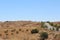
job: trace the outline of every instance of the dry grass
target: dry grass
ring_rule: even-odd
[[[48,33],[49,35],[49,36],[48,40],[53,40],[55,33],[55,32],[45,29],[41,28],[41,23],[40,22],[36,22],[26,21],[8,21],[4,22],[0,22],[0,40],[38,40],[40,35],[39,33],[44,32],[42,31],[44,31]],[[35,28],[39,30],[39,31],[40,32],[36,34],[31,34],[31,30],[34,29],[35,29]],[[53,34],[54,34],[54,35],[53,36]]]

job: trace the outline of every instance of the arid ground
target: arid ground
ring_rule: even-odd
[[[0,40],[40,40],[42,38],[40,36],[42,32],[47,32],[48,34],[48,38],[45,40],[60,40],[60,31],[50,30],[46,28],[42,28],[41,26],[42,26],[41,22],[37,22],[27,21],[6,21],[4,22],[0,22]],[[37,33],[32,34],[32,33],[30,32],[34,29],[38,29],[40,31]],[[52,23],[55,24],[57,23]],[[59,23],[56,24],[59,24],[60,25]]]

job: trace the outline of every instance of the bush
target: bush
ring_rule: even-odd
[[[50,23],[48,20],[47,23]]]
[[[8,30],[7,30],[5,31],[4,32],[4,33],[8,33]]]
[[[21,29],[18,30],[21,31]]]
[[[16,35],[17,34],[20,32],[16,31]]]
[[[52,23],[49,24],[52,26],[54,26],[54,24]]]
[[[1,34],[0,34],[1,37],[3,35]]]
[[[13,33],[10,34],[13,35]]]
[[[49,28],[46,26],[46,25],[42,27],[44,28]]]
[[[53,30],[55,30],[54,27]]]
[[[44,28],[46,28],[44,26],[44,22],[41,22],[41,27]]]
[[[25,30],[28,31],[28,30],[29,29]]]
[[[12,29],[11,32],[15,32],[16,30],[17,29]]]
[[[59,29],[60,28],[56,27],[56,31],[59,31]]]
[[[31,33],[34,34],[34,33],[38,33],[40,31],[36,29],[32,29]]]
[[[41,40],[44,40],[48,38],[48,33],[44,32],[42,32],[40,38],[41,36]]]

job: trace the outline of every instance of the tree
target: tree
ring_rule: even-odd
[[[41,40],[44,40],[48,38],[48,33],[46,32],[42,32],[40,36],[41,38]]]
[[[34,33],[38,33],[40,31],[36,29],[32,29],[31,33],[34,34]]]

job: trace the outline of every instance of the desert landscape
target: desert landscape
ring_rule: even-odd
[[[60,23],[56,22],[40,22],[26,21],[6,21],[4,22],[0,22],[0,40],[56,40],[60,40],[60,32],[59,28],[57,30],[57,26],[58,27],[60,27]],[[42,36],[40,35],[43,35],[44,39],[42,39]],[[45,31],[45,36],[44,38],[44,34],[41,33],[44,33]],[[57,25],[55,28],[54,25]],[[49,25],[48,26],[48,24],[49,24]],[[49,26],[50,25],[52,26]],[[53,29],[53,27],[54,27],[54,28]],[[46,33],[47,33],[47,34],[46,35]]]
[[[0,40],[60,40],[60,0],[0,0]]]

